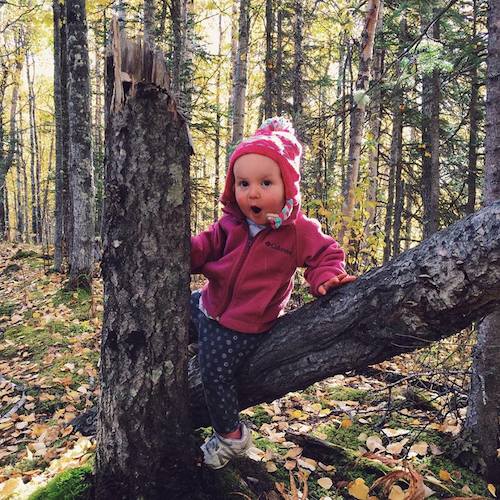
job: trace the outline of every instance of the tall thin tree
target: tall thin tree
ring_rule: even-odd
[[[73,234],[70,258],[70,270],[68,288],[73,289],[80,287],[87,288],[91,286],[92,276],[94,237],[94,196],[90,120],[90,103],[89,62],[87,40],[87,27],[85,7],[85,0],[66,0],[67,38],[68,60],[68,117],[69,121],[70,153],[69,171],[72,205]]]

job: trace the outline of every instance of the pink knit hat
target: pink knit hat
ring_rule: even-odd
[[[283,117],[275,117],[265,120],[253,136],[243,140],[237,145],[230,158],[224,191],[220,201],[225,205],[236,203],[234,192],[234,176],[233,169],[235,161],[240,157],[246,154],[259,154],[274,160],[279,166],[285,189],[285,198],[286,202],[279,219],[272,226],[278,228],[289,216],[294,206],[300,205],[300,165],[302,154],[302,147],[295,135],[295,132],[291,123]]]

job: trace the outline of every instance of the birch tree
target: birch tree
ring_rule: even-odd
[[[342,209],[342,216],[344,225],[339,235],[339,239],[342,240],[345,233],[347,225],[354,215],[355,199],[355,189],[357,185],[359,173],[361,146],[366,107],[368,99],[366,95],[369,85],[372,61],[375,34],[378,18],[380,4],[380,0],[369,0],[367,4],[367,9],[366,18],[361,40],[359,70],[355,90],[355,101],[354,108],[351,112],[348,172],[345,185],[343,191],[344,197],[344,201]]]

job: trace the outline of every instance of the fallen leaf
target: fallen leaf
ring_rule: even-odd
[[[411,432],[409,430],[399,429],[385,428],[381,430],[386,436],[390,438],[397,437],[408,434]]]
[[[293,459],[297,457],[302,453],[303,449],[304,448],[299,447],[295,447],[287,451],[284,458],[291,458]]]
[[[378,436],[374,435],[367,438],[366,443],[367,448],[372,452],[376,450],[385,450],[385,447],[383,446],[381,438]]]
[[[350,428],[353,424],[352,420],[348,418],[344,418],[341,422],[341,428],[345,429]]]
[[[290,471],[294,469],[296,466],[296,461],[294,460],[287,460],[285,463],[284,467],[288,470]]]
[[[367,500],[369,491],[369,487],[367,486],[362,478],[358,478],[348,484],[348,490],[349,494],[359,500]]]
[[[441,469],[439,472],[439,478],[444,481],[450,481],[451,479],[451,475],[448,471],[444,470]]]
[[[267,472],[271,473],[276,471],[277,469],[277,467],[275,463],[271,462],[266,462],[266,468]]]
[[[404,500],[405,498],[405,493],[401,487],[397,485],[393,485],[391,488],[388,498],[390,500]]]
[[[327,477],[323,477],[319,479],[318,478],[317,482],[322,489],[328,490],[332,487],[333,483],[331,479]]]
[[[492,494],[492,496],[496,498],[496,489],[494,485],[490,483],[487,486],[488,491]]]
[[[424,456],[427,454],[428,450],[428,444],[423,441],[419,441],[421,442],[414,443],[410,448],[408,455],[409,458],[417,456],[417,455]]]

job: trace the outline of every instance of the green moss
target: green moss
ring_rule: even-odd
[[[349,428],[338,427],[337,425],[333,426],[325,426],[324,431],[327,435],[328,441],[334,444],[353,450],[357,450],[360,444],[361,444],[357,437],[363,432],[369,435],[373,434],[373,430],[370,426],[354,422]]]
[[[16,260],[28,258],[37,257],[39,256],[36,252],[27,250],[18,250],[14,256],[13,255],[12,260]]]
[[[3,302],[5,303],[0,303],[0,316],[11,316],[15,308],[15,304],[11,302]]]
[[[252,408],[253,416],[249,417],[248,417],[257,428],[259,428],[262,424],[266,423],[268,424],[272,422],[272,418],[265,410],[262,406],[256,406]]]
[[[64,289],[59,290],[52,298],[52,302],[55,307],[64,304],[73,311],[75,318],[82,320],[88,319],[91,305],[91,296],[89,291],[82,288],[75,291],[68,291]]]
[[[48,482],[46,486],[33,493],[28,500],[74,500],[91,498],[93,469],[89,463],[84,466],[67,470],[58,475]]]
[[[336,387],[332,387],[329,392],[329,395],[331,399],[339,401],[348,401],[346,400],[354,401],[358,401],[362,402],[366,400],[369,391],[364,390],[351,388],[349,387],[338,386]]]
[[[445,470],[451,474],[454,480],[452,484],[445,483],[448,487],[453,488],[454,493],[458,494],[461,488],[466,485],[477,495],[488,497],[489,495],[486,484],[479,474],[475,474],[466,468],[458,466],[456,463],[442,455],[425,458],[423,462],[427,465],[428,469],[432,471],[439,478],[439,470]]]

